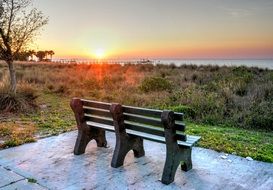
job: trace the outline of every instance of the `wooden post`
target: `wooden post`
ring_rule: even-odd
[[[176,171],[181,161],[185,162],[184,163],[181,167],[182,170],[187,171],[191,169],[192,168],[191,157],[191,148],[189,148],[178,146],[176,136],[175,123],[174,112],[170,111],[163,111],[161,117],[162,122],[164,127],[166,144],[166,158],[163,173],[161,182],[165,184],[169,184],[173,182],[174,180]]]
[[[95,139],[98,147],[105,147],[107,146],[107,142],[105,136],[105,131],[102,129],[92,128],[87,126],[86,121],[84,115],[83,105],[82,101],[78,98],[73,98],[70,103],[70,105],[74,113],[76,120],[78,130],[78,134],[74,149],[74,153],[75,155],[79,155],[84,153],[87,145],[92,139]]]
[[[141,157],[145,155],[144,149],[143,146],[143,139],[139,137],[132,136],[127,134],[124,122],[124,119],[122,107],[120,104],[112,104],[110,107],[110,111],[112,115],[115,129],[116,139],[116,144],[111,164],[112,167],[116,168],[122,166],[127,153],[131,150],[135,151],[134,152],[135,157]]]

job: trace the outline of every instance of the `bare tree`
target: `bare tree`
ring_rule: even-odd
[[[0,0],[0,58],[8,64],[10,76],[10,88],[11,92],[16,93],[16,75],[13,62],[15,57],[21,52],[19,51],[25,50],[32,42],[35,36],[37,35],[40,28],[48,23],[48,18],[44,17],[41,12],[34,8],[28,11],[31,6],[32,0]]]

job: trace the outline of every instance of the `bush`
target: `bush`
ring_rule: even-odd
[[[9,86],[5,84],[0,85],[0,112],[17,112],[15,113],[22,112],[30,112],[34,110],[37,107],[35,103],[35,99],[37,98],[36,91],[30,84],[24,83],[19,83],[18,86],[16,95],[9,90]]]
[[[190,107],[189,106],[181,105],[177,105],[179,106],[174,106],[167,108],[175,112],[185,113],[184,114],[185,118],[194,119],[195,119],[196,115],[196,111]]]
[[[162,91],[168,90],[166,91],[171,91],[173,87],[173,85],[168,79],[160,77],[148,77],[143,80],[140,86],[140,89],[144,92]]]
[[[253,106],[249,115],[247,116],[246,121],[246,125],[250,125],[248,126],[252,128],[257,128],[264,129],[273,130],[273,103],[272,101],[270,102],[263,102],[257,105],[253,105]]]

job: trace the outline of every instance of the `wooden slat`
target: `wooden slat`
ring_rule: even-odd
[[[153,135],[142,132],[129,129],[128,129],[125,131],[129,134],[139,136],[145,139],[165,144],[165,137],[160,136],[156,135]],[[195,136],[187,135],[187,141],[184,141],[178,140],[178,145],[186,147],[192,147],[200,138],[199,136]],[[114,132],[114,126],[110,125],[103,124],[95,122],[88,121],[87,124],[89,126],[100,128],[104,129],[108,131]]]
[[[123,106],[124,112],[133,114],[150,116],[151,117],[155,117],[160,118],[161,116],[162,110],[150,109],[137,107],[127,106]],[[111,105],[111,103],[102,102],[98,101],[87,100],[85,99],[81,99],[81,102],[82,100],[84,106],[92,107],[96,108],[109,110]],[[183,119],[183,113],[174,112],[175,118],[175,120],[179,120],[182,121]]]
[[[92,115],[96,115],[105,117],[109,117],[112,118],[112,116],[109,110],[95,108],[89,107],[84,106],[84,113]]]
[[[108,110],[110,109],[110,105],[112,104],[103,102],[95,101],[94,101],[82,99],[80,100],[82,101],[84,106],[92,107],[102,109]]]
[[[176,139],[182,141],[186,141],[187,140],[187,136],[184,134],[176,134]]]
[[[125,121],[126,132],[128,129],[131,130],[147,133],[150,134],[165,137],[163,128],[149,126],[137,123],[133,123],[131,122]]]
[[[87,120],[88,121],[97,122],[95,123],[100,123],[108,125],[113,125],[113,120],[110,118],[103,117],[97,116],[86,114],[85,115],[85,116]]]
[[[128,129],[126,130],[127,134],[138,136],[148,140],[157,142],[165,144],[165,137],[157,136],[158,135],[153,135],[141,132]],[[178,145],[186,147],[192,147],[195,143],[196,142],[198,141],[198,138],[196,138],[196,141],[192,142],[194,141],[184,141],[178,140]]]
[[[148,117],[143,116],[139,115],[135,115],[126,113],[124,113],[124,119],[130,121],[134,122],[141,123],[154,126],[161,127],[162,127],[162,123],[160,119]]]
[[[126,113],[137,115],[141,115],[148,116],[150,117],[161,118],[161,113],[162,115],[163,110],[150,109],[137,107],[125,106],[123,106],[123,111]],[[185,114],[181,113],[175,112],[174,113],[175,120],[182,121],[183,121],[183,115]]]
[[[162,110],[158,110],[143,108],[135,107],[127,106],[123,106],[123,110],[125,114],[126,113],[137,115],[142,115],[151,117],[160,118],[161,116]]]
[[[175,120],[182,121],[183,121],[183,118],[184,114],[182,113],[174,112]]]
[[[175,129],[178,131],[180,131],[184,132],[186,128],[185,124],[180,122],[178,124],[176,121],[175,125]]]
[[[89,122],[86,122],[88,126],[99,128],[105,129],[105,130],[113,132],[115,131],[114,126],[104,124],[93,122],[87,121]]]
[[[163,137],[155,135],[145,133],[141,132],[128,129],[126,130],[127,134],[138,136],[148,140],[157,142],[161,143],[165,143],[165,137]]]
[[[196,145],[196,142],[202,137],[196,136],[187,135],[187,141],[178,141],[178,145],[188,147],[192,147],[195,143]]]

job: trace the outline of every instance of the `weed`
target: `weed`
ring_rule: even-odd
[[[173,86],[173,85],[168,79],[159,77],[146,77],[142,82],[139,88],[144,92],[161,91],[168,91],[172,90]]]
[[[33,178],[29,178],[27,179],[29,183],[37,183],[37,180]]]

